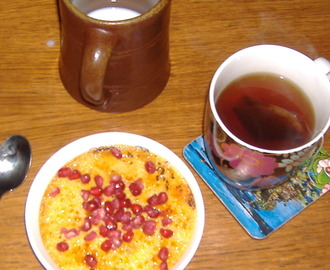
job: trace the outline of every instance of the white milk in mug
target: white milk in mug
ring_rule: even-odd
[[[98,9],[91,12],[87,14],[88,16],[93,18],[96,19],[110,21],[116,21],[130,19],[138,16],[141,14],[138,12],[130,9],[119,7],[103,7],[105,8]]]

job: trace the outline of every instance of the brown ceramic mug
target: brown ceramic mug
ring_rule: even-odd
[[[61,49],[59,69],[62,83],[71,96],[82,104],[98,111],[111,112],[126,112],[140,108],[149,103],[157,97],[165,87],[168,80],[170,71],[169,54],[169,40],[170,0],[119,0],[115,1],[99,0],[90,1],[86,0],[59,0],[61,27]]]

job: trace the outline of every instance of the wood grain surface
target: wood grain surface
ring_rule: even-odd
[[[58,61],[60,46],[60,33],[57,0],[42,0],[28,1],[24,0],[8,1],[2,0],[0,7],[0,142],[14,134],[25,135],[30,141],[33,153],[32,167],[25,183],[14,191],[3,196],[0,202],[0,268],[10,270],[43,269],[30,248],[24,225],[24,207],[28,191],[37,172],[48,158],[57,150],[75,139],[98,132],[113,131],[131,132],[149,137],[167,146],[181,157],[184,146],[202,133],[204,107],[210,81],[217,67],[230,55],[240,49],[257,44],[278,44],[294,48],[314,59],[320,56],[330,59],[329,37],[330,33],[330,6],[327,0],[288,0],[266,1],[238,0],[232,1],[210,0],[173,0],[170,29],[171,63],[171,76],[166,88],[156,100],[143,108],[130,113],[116,114],[101,113],[84,107],[71,98],[63,87],[58,74]],[[264,240],[253,240],[242,228],[201,179],[195,174],[205,199],[206,217],[205,231],[199,248],[187,269],[329,269],[330,243],[330,194],[327,194],[277,231]],[[330,136],[326,135],[325,148],[330,151]]]

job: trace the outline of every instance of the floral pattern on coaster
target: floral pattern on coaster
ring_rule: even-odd
[[[214,193],[226,207],[251,237],[258,239],[263,239],[276,230],[302,211],[328,191],[330,190],[330,156],[323,148],[308,161],[302,165],[300,171],[293,177],[283,184],[275,188],[259,191],[253,191],[239,190],[228,185],[223,181],[208,159],[205,150],[203,136],[200,136],[185,146],[183,153],[185,158],[201,177]]]

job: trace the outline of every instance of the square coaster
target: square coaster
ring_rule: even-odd
[[[301,166],[301,170],[293,177],[283,184],[275,188],[261,191],[249,191],[239,190],[230,186],[224,182],[208,160],[205,149],[203,136],[200,136],[184,147],[183,153],[185,158],[201,177],[214,193],[226,207],[251,237],[258,239],[263,239],[279,228],[314,202],[327,192],[330,188],[330,156],[323,148],[311,159]]]

